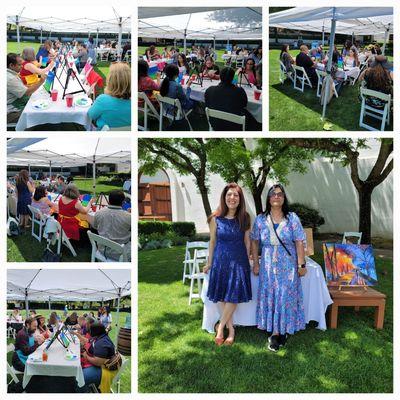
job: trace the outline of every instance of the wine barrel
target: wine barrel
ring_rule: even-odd
[[[130,356],[131,354],[131,329],[129,328],[120,328],[118,335],[117,350],[123,355]]]

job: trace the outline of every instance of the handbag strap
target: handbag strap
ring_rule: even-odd
[[[291,255],[291,253],[290,252],[281,239],[278,234],[274,223],[271,215],[269,214],[270,216],[274,231],[275,234],[277,238],[280,243],[284,248],[288,254],[290,257]]]

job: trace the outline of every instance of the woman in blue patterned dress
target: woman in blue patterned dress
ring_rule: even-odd
[[[272,351],[278,351],[279,347],[285,344],[287,334],[292,334],[305,328],[305,321],[302,290],[300,277],[306,273],[305,264],[305,253],[304,248],[305,234],[298,216],[289,210],[288,202],[282,185],[278,184],[271,187],[268,193],[266,208],[266,212],[257,216],[251,233],[253,262],[253,272],[259,275],[259,287],[256,319],[258,328],[273,334],[268,339],[268,349]],[[262,248],[261,261],[261,268],[258,260],[259,248],[260,244]]]
[[[221,195],[219,208],[208,218],[210,229],[209,260],[203,271],[207,274],[210,270],[209,285],[207,295],[210,300],[216,303],[221,302],[223,309],[214,342],[219,346],[223,344],[233,345],[235,334],[232,317],[238,303],[248,302],[252,299],[249,262],[250,248],[250,218],[246,210],[245,201],[242,190],[236,183],[230,183],[224,189]],[[228,337],[224,339],[224,330],[226,326],[229,331]]]

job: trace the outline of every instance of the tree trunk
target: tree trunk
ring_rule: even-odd
[[[358,192],[359,196],[359,232],[362,232],[362,244],[371,244],[371,199],[373,188],[368,185],[363,185]]]
[[[256,211],[256,215],[258,215],[262,213],[263,211],[262,196],[260,195],[263,193],[256,189],[254,190],[252,190],[252,194],[255,206]]]
[[[200,184],[197,180],[197,183],[202,199],[204,210],[206,214],[206,217],[210,216],[212,212],[208,197],[208,191],[206,186],[201,182]]]

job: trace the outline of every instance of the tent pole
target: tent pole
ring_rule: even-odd
[[[184,45],[183,43],[184,47],[183,54],[187,55],[186,54],[186,40],[187,34],[187,30],[185,27],[184,34]]]
[[[16,23],[17,35],[18,51],[19,53],[20,43],[20,39],[19,22],[19,15],[16,15]]]
[[[30,163],[29,165],[28,163],[28,171],[29,177],[31,174]]]
[[[50,159],[49,164],[49,176],[51,181],[52,171],[52,163]]]
[[[122,17],[119,17],[119,25],[118,42],[118,55],[117,57],[119,61],[121,61],[122,47]]]
[[[40,33],[40,43],[41,45],[43,40],[42,33],[42,28],[41,26]]]
[[[93,159],[93,194],[95,197],[96,193],[96,159],[94,154]]]
[[[327,82],[326,81],[326,85],[329,89],[330,86],[332,77],[331,76],[331,72],[333,52],[335,39],[336,21],[336,7],[333,7],[333,10],[331,24],[331,30],[329,40],[329,45],[328,62],[326,70],[327,74],[325,79]],[[325,120],[327,102],[329,93],[329,90],[325,89],[325,94],[323,104],[322,120]]]
[[[50,312],[51,310],[51,303],[50,296],[48,302],[48,308]]]
[[[354,45],[354,30],[352,33],[352,45]]]
[[[213,42],[214,51],[216,51],[216,38],[214,35]]]
[[[116,325],[116,329],[118,329],[119,324],[119,320],[120,304],[121,292],[121,288],[119,288],[118,291],[117,308],[117,312]]]
[[[382,49],[382,55],[385,55],[386,45],[388,41],[390,29],[390,24],[389,24],[387,29],[385,33],[384,42]]]
[[[325,37],[325,33],[324,26],[323,24],[322,31],[322,47],[324,47]]]
[[[26,287],[25,290],[25,304],[26,318],[30,317],[29,316],[29,312],[28,295],[28,291]]]
[[[99,28],[97,28],[96,39],[96,48],[98,48],[98,42]]]

